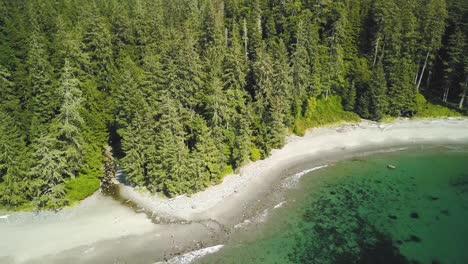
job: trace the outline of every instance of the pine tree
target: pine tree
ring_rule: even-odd
[[[125,153],[125,157],[121,159],[123,169],[126,173],[127,177],[126,178],[128,182],[134,186],[147,186],[150,184],[148,167],[150,162],[150,155],[154,153],[155,143],[154,132],[142,124],[146,120],[142,120],[138,115],[129,126],[124,129],[120,129],[119,132],[122,138],[122,149]]]
[[[122,166],[127,175],[127,179],[131,184],[136,186],[140,185],[145,186],[149,184],[149,175],[148,168],[150,161],[150,155],[154,155],[155,144],[154,131],[156,124],[154,118],[156,110],[151,108],[157,107],[155,105],[151,106],[149,100],[152,93],[159,95],[158,91],[153,91],[151,86],[147,83],[153,79],[146,79],[151,73],[145,75],[142,69],[137,66],[130,57],[125,57],[119,80],[116,115],[117,126],[119,127],[117,133],[121,136],[122,148],[125,154],[122,160]]]
[[[191,38],[190,32],[186,32],[186,37],[182,41],[182,43],[177,43],[176,47],[173,47],[168,55],[163,59],[163,63],[165,66],[165,72],[166,76],[164,85],[174,99],[181,102],[184,107],[192,109],[199,104],[200,96],[199,91],[202,91],[204,76],[201,59],[195,49],[193,41]]]
[[[292,119],[291,110],[292,112],[293,91],[294,87],[292,75],[292,71],[289,63],[288,54],[286,47],[281,39],[279,43],[275,43],[272,48],[273,58],[273,74],[272,78],[273,82],[273,88],[275,98],[280,98],[282,104],[279,104],[275,107],[284,107],[283,109],[278,108],[277,111],[281,111],[283,116],[281,122],[288,126],[292,125]]]
[[[18,97],[14,90],[14,84],[11,80],[11,75],[7,68],[1,65],[0,66],[0,106],[1,110],[9,112],[13,112],[17,113],[20,109],[20,102]]]
[[[186,135],[181,118],[182,113],[181,104],[168,96],[162,96],[160,99],[159,113],[160,117],[157,124],[155,143],[155,154],[148,165],[149,189],[153,191],[161,191],[170,196],[188,192],[193,184],[194,172],[189,170],[189,151],[185,143],[185,139]]]
[[[286,133],[285,121],[287,117],[289,106],[287,95],[290,83],[288,73],[280,72],[277,66],[275,67],[271,57],[267,52],[262,49],[257,49],[257,59],[254,65],[254,72],[256,84],[256,106],[261,120],[259,125],[261,126],[260,133],[262,139],[259,143],[263,150],[264,154],[268,154],[272,148],[277,148],[282,146],[284,142],[284,137]],[[280,78],[286,78],[286,80],[280,80]]]
[[[94,17],[91,24],[90,24],[84,37],[84,43],[85,45],[84,50],[90,57],[91,67],[90,72],[96,79],[98,88],[103,91],[109,92],[111,89],[112,77],[115,70],[115,67],[113,59],[112,46],[112,37],[110,31],[108,22],[104,19],[100,17]]]
[[[62,104],[59,110],[60,112],[57,116],[53,128],[53,132],[58,141],[57,144],[57,148],[63,152],[63,157],[67,164],[64,172],[66,177],[74,178],[79,170],[83,159],[83,155],[82,153],[84,142],[82,135],[82,128],[84,121],[80,114],[81,104],[82,103],[81,92],[78,87],[80,82],[73,76],[71,67],[68,59],[66,59],[60,82],[60,92],[62,99]]]
[[[67,200],[65,198],[64,177],[63,177],[67,169],[67,162],[64,156],[64,152],[57,149],[58,144],[57,140],[46,135],[40,137],[35,144],[35,150],[33,156],[34,164],[31,168],[30,173],[30,179],[28,183],[28,192],[38,207],[57,208],[61,207],[67,204]]]
[[[214,139],[211,134],[211,132],[208,127],[205,120],[200,116],[196,116],[193,121],[193,125],[195,146],[194,157],[199,160],[199,166],[201,166],[201,172],[195,180],[194,182],[195,186],[192,188],[195,190],[200,190],[206,188],[212,182],[220,183],[221,179],[221,167],[222,163],[220,150],[218,148]]]
[[[58,96],[54,87],[53,69],[49,61],[49,57],[45,48],[44,40],[39,32],[34,32],[30,38],[29,49],[26,60],[25,65],[27,72],[26,87],[23,88],[31,87],[23,92],[25,96],[26,106],[28,118],[30,120],[29,133],[29,137],[33,139],[38,135],[44,131],[46,123],[50,121],[58,104]]]
[[[24,187],[25,183],[23,178],[24,174],[21,167],[22,154],[25,150],[25,146],[24,141],[13,118],[2,110],[0,110],[0,120],[2,120],[0,127],[0,149],[2,149],[0,156],[0,202],[10,206],[16,206],[26,201],[26,197],[24,195]]]
[[[416,96],[414,86],[412,83],[414,75],[411,74],[415,72],[414,65],[408,58],[403,58],[397,61],[399,62],[394,61],[394,65],[391,65],[389,73],[388,81],[390,84],[388,88],[388,98],[390,113],[395,116],[410,116],[414,114],[416,110]]]
[[[467,57],[466,54],[467,47],[466,40],[467,39],[465,35],[462,31],[458,29],[455,33],[451,35],[449,39],[448,54],[448,59],[445,63],[445,67],[444,76],[445,81],[444,86],[443,101],[447,103],[451,87],[463,82],[464,77],[466,74],[464,67],[465,59]]]
[[[325,99],[327,100],[329,95],[332,91],[332,89],[342,94],[345,87],[345,81],[346,71],[344,60],[344,53],[343,44],[346,40],[346,30],[345,26],[347,23],[346,17],[344,14],[344,5],[338,2],[333,5],[333,12],[336,17],[333,23],[331,33],[328,37],[327,40],[329,55],[328,67],[326,75],[325,84],[326,82],[325,91]]]
[[[232,31],[228,51],[223,62],[223,75],[222,75],[224,90],[226,94],[228,106],[227,108],[228,124],[228,129],[232,129],[233,136],[229,146],[231,150],[231,162],[234,167],[239,167],[247,161],[249,157],[251,141],[250,140],[251,131],[250,126],[250,120],[248,120],[247,97],[246,88],[247,82],[246,82],[248,67],[248,62],[244,52],[240,43],[240,35],[235,24]]]
[[[370,86],[371,104],[371,111],[372,119],[379,120],[386,114],[388,110],[387,103],[387,85],[382,63],[380,61],[374,70],[372,79],[369,85]]]
[[[293,95],[294,99],[293,98],[292,112],[295,118],[301,117],[303,113],[303,107],[306,102],[308,98],[308,92],[310,91],[311,81],[311,70],[310,63],[309,59],[310,57],[306,48],[308,44],[304,27],[302,20],[298,26],[298,30],[297,41],[294,52],[292,55],[292,75],[294,87]]]
[[[423,66],[420,73],[418,71],[416,89],[418,91],[421,85],[425,72],[427,65],[433,60],[434,56],[433,52],[438,50],[440,48],[441,44],[442,37],[445,29],[445,21],[447,17],[447,10],[445,0],[429,0],[425,8],[424,17],[421,22],[423,23],[422,28],[422,39],[421,50],[424,54],[424,61]]]

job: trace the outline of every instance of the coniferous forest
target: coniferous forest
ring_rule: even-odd
[[[301,135],[307,128],[324,124],[361,118],[379,120],[389,117],[416,116],[432,103],[464,112],[468,78],[468,1],[451,0],[122,0],[0,0],[0,204],[11,207],[32,206],[42,208],[58,208],[84,198],[98,189],[103,165],[103,147],[110,143],[130,185],[147,187],[151,192],[161,192],[169,196],[198,191],[222,181],[222,177],[249,161],[267,157],[272,149],[282,147],[289,131]]]

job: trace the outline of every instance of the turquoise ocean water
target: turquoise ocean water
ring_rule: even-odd
[[[266,222],[248,227],[234,233],[221,251],[201,259],[199,263],[382,263],[468,263],[468,148],[460,147],[455,149],[441,148],[419,149],[360,157],[335,163],[324,169],[312,172],[302,177],[298,187],[287,192],[284,205],[276,209],[270,208]],[[396,169],[386,168],[390,164],[395,165]]]

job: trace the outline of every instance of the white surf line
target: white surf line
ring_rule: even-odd
[[[286,202],[287,201],[282,201],[284,202],[281,202],[278,204],[274,206],[274,210],[275,209],[282,207]]]
[[[328,165],[322,165],[324,166],[320,166],[316,167],[306,170],[303,171],[298,173],[293,176],[295,178],[300,178],[306,174],[313,171],[328,167]]]
[[[182,255],[173,258],[167,261],[157,262],[153,264],[187,264],[191,263],[195,260],[204,256],[218,252],[220,249],[224,247],[224,245],[218,245],[210,247],[209,247],[194,251],[186,253]]]
[[[319,166],[309,169],[305,170],[295,174],[292,176],[287,178],[283,181],[282,186],[286,188],[292,188],[296,187],[297,184],[301,177],[313,171],[314,171],[328,167],[330,165],[321,165],[323,166]]]

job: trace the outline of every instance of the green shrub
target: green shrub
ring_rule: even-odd
[[[428,118],[429,117],[456,117],[461,116],[461,114],[455,111],[454,111],[442,106],[432,104],[426,100],[422,94],[417,94],[416,98],[417,106],[417,112],[415,116],[416,117]]]
[[[342,106],[341,102],[341,98],[338,96],[330,96],[328,100],[322,99],[317,100],[315,97],[311,97],[308,101],[306,110],[303,117],[296,120],[295,121],[292,129],[294,133],[300,136],[303,136],[308,128],[311,128],[331,124],[343,122],[357,122],[360,120],[359,116],[354,113],[345,111]]]
[[[76,202],[78,202],[93,194],[95,192],[100,188],[100,182],[97,176],[90,174],[92,175],[81,175],[73,179],[66,179],[65,186],[67,191],[66,196],[71,205]]]
[[[261,159],[261,153],[260,149],[256,148],[257,147],[252,147],[250,151],[250,158],[252,161],[256,161]]]
[[[221,178],[230,174],[233,174],[234,172],[233,166],[231,165],[225,165],[221,173]]]
[[[384,123],[389,123],[393,122],[397,120],[397,118],[389,115],[383,115],[381,119],[378,121]]]
[[[307,126],[305,120],[301,119],[298,119],[294,121],[293,127],[292,129],[293,133],[299,136],[304,136],[307,129]]]

